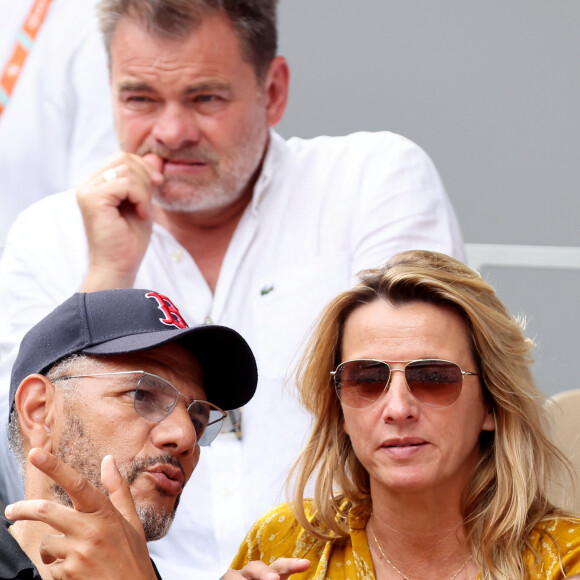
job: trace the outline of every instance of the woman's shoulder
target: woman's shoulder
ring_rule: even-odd
[[[580,517],[568,516],[556,517],[558,516],[540,520],[534,527],[530,535],[530,542],[536,545],[544,541],[546,537],[551,537],[560,544],[564,543],[564,546],[571,541],[576,544],[580,544]]]
[[[264,530],[288,533],[299,526],[292,510],[291,506],[287,503],[282,503],[272,508],[263,514],[253,525],[251,532],[257,533],[259,532],[263,533]]]
[[[266,526],[281,527],[292,526],[296,522],[296,518],[293,512],[291,505],[288,503],[282,503],[275,506],[264,513],[254,524],[253,528]],[[309,514],[310,502],[305,500],[304,507],[306,514]]]
[[[246,538],[246,542],[250,543],[252,547],[259,546],[262,555],[268,554],[274,557],[301,557],[317,548],[320,541],[307,534],[297,520],[289,504],[285,503],[277,506],[268,511],[259,519],[255,522]],[[310,512],[310,501],[305,501],[304,507],[307,518]]]
[[[529,537],[529,544],[535,554],[528,549],[525,556],[531,573],[531,578],[536,578],[535,571],[539,574],[537,578],[557,578],[561,565],[568,575],[580,573],[580,519],[572,516],[562,516],[542,520],[535,525]],[[539,556],[539,563],[535,558]]]

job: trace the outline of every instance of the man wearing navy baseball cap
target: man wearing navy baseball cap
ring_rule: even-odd
[[[201,446],[208,446],[218,433],[227,410],[245,405],[256,391],[257,374],[254,356],[244,339],[234,330],[219,326],[188,327],[175,305],[165,296],[149,290],[127,289],[75,294],[30,330],[22,341],[11,377],[9,439],[24,476],[26,500],[7,507],[5,525],[0,527],[0,578],[73,578],[159,578],[149,558],[145,541],[160,539],[169,529],[183,488],[197,464]],[[228,572],[226,578],[258,578],[271,568],[256,562],[250,572]]]

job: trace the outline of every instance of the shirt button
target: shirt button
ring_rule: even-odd
[[[180,249],[175,249],[172,253],[172,257],[175,263],[179,263],[182,261],[183,257],[183,251]]]

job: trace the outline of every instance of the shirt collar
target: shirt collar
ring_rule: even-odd
[[[269,140],[266,153],[262,165],[262,169],[254,187],[251,203],[251,209],[254,214],[258,213],[260,205],[272,188],[270,186],[276,173],[276,169],[282,164],[285,157],[289,152],[286,141],[272,129],[269,130]]]

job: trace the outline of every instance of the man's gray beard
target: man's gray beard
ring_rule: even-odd
[[[166,183],[171,186],[171,182],[181,182],[186,183],[195,189],[194,194],[187,198],[169,198],[163,194],[160,190],[155,191],[153,195],[154,202],[165,210],[173,212],[188,213],[193,213],[213,210],[228,207],[237,201],[243,194],[245,188],[249,181],[249,178],[240,189],[238,182],[230,185],[229,180],[225,182],[216,180],[209,183],[205,183],[201,185],[194,184],[188,180],[182,180],[178,178],[169,178]]]
[[[170,514],[168,514],[164,517],[160,517],[159,511],[150,505],[136,505],[136,510],[144,529],[146,541],[150,542],[158,540],[164,537],[169,531],[175,516],[175,510]]]
[[[62,438],[54,453],[58,458],[75,469],[99,490],[108,495],[101,482],[101,453],[85,432],[83,423],[80,419],[72,414],[69,410]],[[168,512],[148,504],[134,504],[144,529],[146,542],[158,540],[166,535],[173,521],[180,497],[176,499],[173,510]],[[181,468],[179,462],[171,456],[163,456],[135,460],[126,466],[118,466],[120,473],[127,481],[130,486],[145,468],[155,464],[166,463]],[[59,484],[53,483],[49,489],[54,500],[68,507],[74,507],[69,495]]]
[[[196,156],[194,147],[188,154],[192,157],[198,157],[208,163],[214,174],[210,181],[183,178],[176,176],[166,178],[168,186],[173,182],[187,184],[194,189],[190,197],[180,198],[169,198],[163,193],[164,185],[154,190],[153,197],[156,204],[168,211],[188,213],[192,213],[225,208],[233,204],[243,196],[248,186],[261,166],[262,158],[264,157],[268,140],[268,132],[265,139],[260,139],[260,134],[256,130],[256,134],[247,135],[236,149],[234,155],[221,166],[218,174],[219,158],[212,150],[200,149]],[[154,151],[163,157],[168,155],[163,151]]]

